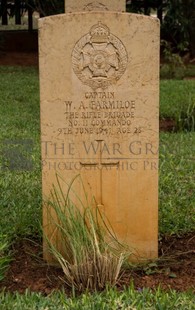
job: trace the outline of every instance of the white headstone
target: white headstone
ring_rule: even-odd
[[[52,185],[56,183],[56,173],[60,174],[68,184],[76,175],[81,174],[88,196],[93,195],[112,225],[119,240],[129,245],[134,254],[131,259],[144,258],[148,259],[157,257],[158,249],[158,144],[159,122],[158,106],[159,94],[159,23],[157,19],[141,15],[102,11],[104,12],[92,12],[65,14],[39,19],[40,96],[41,100],[41,132],[42,142],[43,180],[42,187],[44,199],[49,197]],[[47,212],[44,206],[44,230],[50,239],[54,228],[48,225]],[[45,259],[52,261],[45,246]],[[81,186],[75,189],[81,195]]]

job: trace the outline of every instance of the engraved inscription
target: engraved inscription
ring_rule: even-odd
[[[91,28],[89,33],[82,37],[76,44],[72,52],[72,63],[73,69],[78,78],[85,84],[89,86],[94,90],[99,88],[106,89],[110,85],[115,84],[120,78],[126,70],[128,59],[127,51],[120,39],[110,33],[110,29],[105,25],[100,22]]]
[[[108,136],[119,134],[119,135],[128,134],[139,134],[143,132],[143,128],[135,124],[136,103],[134,99],[120,100],[115,92],[85,92],[83,98],[78,102],[67,100],[63,102],[64,106],[64,128],[58,128],[58,135],[75,135],[80,134],[82,135],[87,134],[106,135],[110,135]]]

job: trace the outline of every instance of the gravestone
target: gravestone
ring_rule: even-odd
[[[128,245],[133,254],[129,259],[149,259],[157,257],[158,249],[158,152],[159,116],[158,112],[159,88],[159,23],[157,19],[147,16],[109,11],[111,1],[101,1],[97,3],[109,4],[108,9],[103,11],[77,12],[48,17],[39,20],[40,95],[41,109],[42,169],[42,188],[44,201],[49,197],[52,186],[56,184],[56,173],[59,173],[67,184],[77,175],[81,175],[88,197],[93,196],[110,222],[119,240]],[[43,224],[45,233],[52,242],[58,244],[54,237],[54,229],[48,221],[47,212],[47,206],[43,206]],[[52,258],[49,254],[46,244],[44,244],[44,258],[51,263]],[[82,185],[78,182],[75,192],[82,197]],[[72,10],[71,5],[72,1],[67,1],[67,12]],[[89,1],[80,1],[77,7],[81,8]],[[119,11],[123,8],[124,2],[120,1],[122,7],[118,7]],[[115,9],[119,1],[113,1]]]
[[[65,12],[68,13],[83,11],[83,12],[88,11],[113,11],[124,12],[126,7],[126,1],[122,0],[90,0],[92,1],[86,0],[75,1],[71,0],[65,0]]]

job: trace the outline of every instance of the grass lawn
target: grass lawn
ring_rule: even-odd
[[[48,309],[49,310],[81,310],[122,310],[194,310],[194,296],[192,292],[181,293],[179,294],[174,291],[164,292],[160,289],[153,291],[146,289],[136,291],[131,284],[130,287],[122,292],[120,292],[114,289],[108,289],[104,292],[91,294],[83,294],[79,297],[74,297],[69,298],[62,292],[55,293],[49,296],[45,297],[40,294],[35,293],[31,293],[27,290],[25,295],[0,293],[0,310],[8,310],[12,309],[17,310],[38,310],[36,309],[44,310]]]
[[[195,80],[162,80],[160,86],[160,115],[161,119],[165,118],[169,118],[175,120],[176,124],[178,130],[182,131],[186,129],[187,130],[195,131]]]
[[[1,125],[0,138],[0,206],[1,210],[0,225],[0,281],[3,276],[5,268],[9,261],[9,245],[19,238],[31,237],[35,235],[41,239],[40,225],[41,221],[41,172],[40,149],[39,89],[38,73],[35,69],[8,67],[0,67],[0,121]],[[194,130],[195,81],[163,80],[161,84],[161,93],[160,112],[161,118],[169,117],[175,119],[178,124],[179,133],[160,133],[160,169],[159,192],[160,196],[159,229],[160,235],[183,234],[194,230],[195,182],[194,174],[195,168],[195,134]],[[100,294],[84,295],[78,298],[67,299],[63,293],[57,293],[47,297],[43,297],[39,294],[27,292],[23,297],[18,294],[13,295],[2,292],[0,296],[0,309],[85,309],[193,309],[192,294],[188,292],[184,293],[177,293],[171,290],[167,293],[157,289],[153,292],[146,289],[139,292],[132,288],[119,294],[114,289]],[[28,159],[26,163],[16,156],[18,153]]]

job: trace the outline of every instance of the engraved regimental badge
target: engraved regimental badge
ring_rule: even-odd
[[[108,86],[117,82],[126,70],[128,58],[127,52],[125,47],[119,38],[110,33],[110,29],[105,25],[100,22],[91,28],[89,33],[83,36],[76,44],[72,52],[72,63],[73,69],[78,78],[85,84],[89,86],[94,90],[98,88],[106,89]]]

